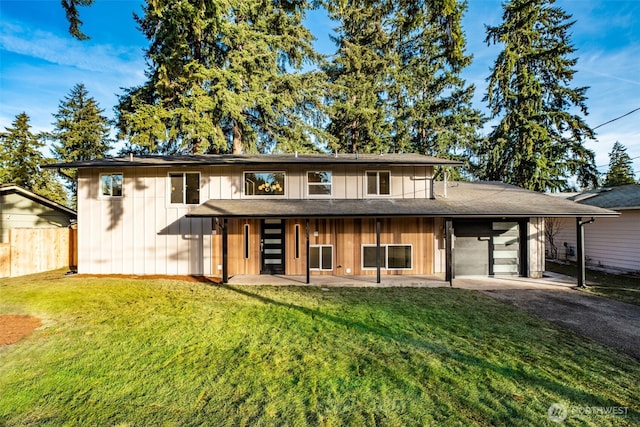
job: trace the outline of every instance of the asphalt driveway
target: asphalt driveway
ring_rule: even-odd
[[[511,304],[539,317],[571,330],[579,334],[619,350],[640,360],[640,306],[630,304],[591,294],[572,288],[532,289],[506,287],[502,289],[494,287],[493,289],[483,289],[482,292],[498,300]]]

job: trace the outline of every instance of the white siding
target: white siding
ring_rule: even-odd
[[[161,274],[198,275],[211,273],[211,220],[185,218],[190,207],[168,205],[168,169],[161,168],[153,169],[124,168],[119,170],[101,172],[122,172],[124,176],[123,198],[99,198],[99,173],[83,170],[79,172],[78,272],[85,274]],[[201,195],[210,192],[208,179],[201,180]],[[201,196],[202,202],[207,199]]]
[[[620,210],[621,216],[616,218],[596,218],[595,222],[584,226],[585,249],[584,248],[587,265],[591,266],[636,271],[640,271],[640,210]],[[555,238],[558,249],[558,255],[560,259],[576,260],[576,218],[561,219],[558,233]],[[565,250],[564,242],[573,249],[575,255],[569,256]]]

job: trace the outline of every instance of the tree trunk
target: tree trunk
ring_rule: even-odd
[[[235,154],[243,154],[243,152],[242,131],[237,122],[234,121],[233,128],[233,134],[232,153]]]

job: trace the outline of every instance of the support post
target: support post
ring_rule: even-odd
[[[579,288],[586,288],[586,266],[584,248],[584,225],[594,222],[595,218],[592,217],[589,221],[582,221],[582,217],[576,217],[576,225],[577,237],[576,241],[577,247],[577,258],[576,260],[578,277],[577,279]]]
[[[222,235],[222,283],[224,284],[228,283],[228,220],[223,218]]]
[[[306,248],[306,284],[310,284],[310,246],[309,231],[310,227],[309,223],[309,219],[307,217],[306,222],[306,244],[305,242]]]
[[[454,285],[453,284],[453,228],[451,219],[445,219],[445,224],[445,280],[449,282],[450,286]]]
[[[379,218],[376,218],[376,254],[377,282],[375,283],[381,284],[381,252],[380,237],[381,223]]]

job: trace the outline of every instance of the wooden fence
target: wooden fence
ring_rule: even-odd
[[[77,266],[77,229],[61,228],[18,228],[9,230],[9,243],[0,243],[0,277],[14,277],[62,268]]]

